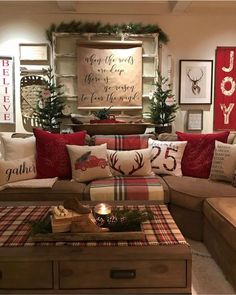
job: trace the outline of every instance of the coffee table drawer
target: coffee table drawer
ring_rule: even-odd
[[[61,261],[59,264],[59,272],[60,288],[63,289],[98,288],[134,288],[141,287],[145,288],[166,287],[186,287],[186,260],[157,260],[155,261],[76,261]]]
[[[53,287],[53,267],[52,262],[42,261],[34,261],[30,262],[20,261],[16,262],[9,261],[5,262],[0,262],[0,289],[49,289]]]

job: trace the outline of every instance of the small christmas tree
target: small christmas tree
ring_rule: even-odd
[[[39,92],[38,102],[36,107],[34,111],[34,118],[36,118],[40,126],[45,130],[53,132],[59,132],[60,128],[61,120],[60,120],[63,116],[62,112],[64,108],[65,104],[65,100],[64,91],[62,91],[63,85],[56,85],[54,81],[54,76],[50,67],[47,73],[47,80],[45,83],[45,88]]]
[[[150,104],[150,114],[152,122],[155,124],[163,126],[166,125],[170,125],[170,123],[174,121],[175,117],[175,114],[178,109],[178,106],[175,101],[174,96],[172,93],[172,89],[169,87],[171,86],[168,82],[168,78],[164,78],[159,72],[158,74],[158,80],[155,84],[155,88],[156,87],[152,96],[152,100]]]

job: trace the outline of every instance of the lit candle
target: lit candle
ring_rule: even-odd
[[[111,206],[107,204],[103,203],[99,203],[101,204],[97,204],[94,209],[94,212],[99,215],[107,215],[111,213]]]

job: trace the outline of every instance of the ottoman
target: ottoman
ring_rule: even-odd
[[[209,250],[216,261],[220,266],[228,279],[236,290],[236,198],[228,197],[230,198],[213,198],[207,199],[204,203],[204,242]]]

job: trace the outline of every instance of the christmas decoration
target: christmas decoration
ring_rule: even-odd
[[[118,209],[113,210],[110,216],[107,217],[105,221],[102,217],[97,217],[96,220],[97,224],[102,227],[103,226],[107,227],[110,231],[115,232],[139,231],[141,230],[141,223],[153,219],[153,214],[151,210],[140,210],[136,209],[132,210],[125,208],[126,209],[122,209],[116,208]]]
[[[164,43],[164,44],[168,42],[168,36],[162,31],[158,25],[153,25],[149,24],[147,25],[143,25],[140,23],[118,24],[110,25],[112,24],[102,24],[99,22],[94,23],[92,22],[88,22],[76,21],[74,20],[69,23],[65,23],[63,22],[58,25],[52,24],[46,32],[48,40],[52,43],[52,32],[71,33],[101,33],[121,35],[122,34],[146,34],[159,33],[159,38],[160,42]]]
[[[34,110],[33,116],[38,122],[41,127],[45,130],[53,132],[59,132],[61,123],[60,119],[64,117],[63,111],[65,104],[65,98],[64,93],[62,90],[63,85],[59,84],[60,85],[55,85],[54,81],[54,77],[52,73],[52,69],[50,68],[47,74],[47,80],[45,86],[38,94],[38,102]]]
[[[158,79],[156,83],[155,84],[155,89],[152,96],[152,100],[150,104],[150,114],[152,122],[157,125],[164,126],[169,125],[173,122],[175,118],[175,114],[178,109],[178,106],[175,101],[174,96],[172,93],[172,89],[169,87],[171,86],[168,82],[168,78],[164,78],[159,72],[158,74]]]

